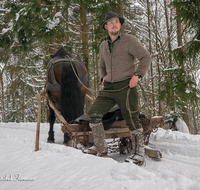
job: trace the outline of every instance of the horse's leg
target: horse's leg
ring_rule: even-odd
[[[63,144],[68,145],[68,143],[70,140],[70,138],[67,133],[64,133],[64,139]]]
[[[84,107],[85,101],[84,103],[85,99],[83,95],[81,95],[80,99],[81,97],[81,104],[80,102],[81,110],[82,110],[80,115],[83,115],[84,113]],[[66,132],[64,135],[64,139],[63,144],[68,145],[66,146],[71,146],[69,145],[70,139],[70,138],[68,134]]]
[[[53,126],[55,122],[56,119],[54,110],[49,106],[49,124],[50,122],[49,134],[48,132],[49,136],[47,140],[48,143],[54,143],[55,142],[54,135]]]

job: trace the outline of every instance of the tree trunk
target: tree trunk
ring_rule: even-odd
[[[69,26],[68,21],[69,23],[68,12],[68,7],[66,10],[66,32],[67,30],[66,35],[66,51],[70,52],[69,51],[70,48],[68,47],[69,39]]]
[[[189,129],[189,119],[188,115],[187,102],[187,97],[184,96],[183,99],[184,104],[182,106],[182,110],[184,114],[183,115],[183,119],[187,125]],[[181,22],[177,17],[177,35],[178,47],[182,47],[183,43],[182,45],[182,33],[181,26]],[[181,59],[183,58],[179,59],[179,66],[181,67],[183,71],[185,71],[183,59]],[[178,48],[180,49],[178,50],[181,55],[182,53],[182,48]],[[185,81],[185,77],[183,80]],[[185,89],[185,87],[182,88]],[[177,14],[178,16],[178,11]]]
[[[147,7],[148,23],[148,31],[149,37],[148,35],[149,39],[149,53],[152,54],[151,39],[151,33],[150,26],[151,28],[150,23],[150,13],[151,15],[150,9],[150,5],[149,0],[147,0]],[[155,104],[154,89],[154,81],[153,74],[154,76],[153,69],[153,64],[152,61],[150,66],[151,74],[151,79],[152,95],[152,103],[153,115],[155,115]]]
[[[155,12],[155,20],[154,18],[155,22],[155,30],[156,46],[156,52],[158,53],[156,57],[157,67],[158,77],[158,81],[157,79],[158,83],[158,92],[156,93],[160,94],[161,87],[160,84],[161,79],[160,68],[159,62],[160,58],[159,60],[160,54],[159,56],[160,52],[158,41],[158,34],[157,23],[158,25],[157,18],[158,20],[157,15],[157,10],[158,12],[157,5],[157,0],[155,0],[155,7],[156,5]],[[162,115],[161,101],[159,99],[158,101],[158,105],[159,103],[158,108],[158,114],[161,115]]]
[[[192,115],[193,119],[192,117],[194,127],[193,128],[193,134],[197,134],[198,132],[197,125],[196,124],[195,113],[195,109],[193,105],[192,107]],[[191,131],[190,130],[190,132],[191,132]]]
[[[96,51],[95,54],[95,63],[94,61],[96,68],[96,73],[95,71],[96,75],[96,79],[95,84],[96,82],[96,89],[95,87],[96,92],[94,92],[95,97],[97,97],[98,93],[100,89],[100,83],[99,78],[100,80],[99,72],[99,68],[98,55]],[[95,35],[95,45],[97,48],[98,44],[97,37]],[[94,22],[94,30],[98,29],[97,28],[96,20]],[[96,18],[96,14],[95,17]]]
[[[25,86],[24,88],[24,84],[22,81],[22,102],[20,103],[22,103],[21,107],[22,111],[22,122],[25,122],[25,94],[24,90]]]
[[[119,16],[123,17],[123,8],[121,0],[117,0],[119,7]],[[122,25],[121,30],[122,33],[124,33],[124,25]]]
[[[83,61],[85,64],[87,70],[88,76],[88,80],[90,85],[90,76],[89,59],[88,42],[88,29],[87,22],[86,9],[85,11],[84,7],[80,6],[80,17],[81,33],[82,45]],[[91,105],[91,102],[86,99],[86,113]]]
[[[167,5],[166,0],[164,0],[165,16],[166,20],[167,36],[168,41],[168,45],[169,55],[168,53],[169,59],[169,63],[171,69],[172,67],[172,62],[171,49],[172,51],[171,44],[170,30],[169,21],[169,16],[167,10]],[[169,79],[170,83],[169,82],[170,91],[169,89],[170,99],[171,104],[170,102],[171,111],[172,109],[174,112],[175,108],[174,94],[172,86],[173,82],[172,79],[173,81],[173,76],[171,71],[169,71],[168,74]]]
[[[5,110],[4,95],[4,89],[3,74],[3,68],[0,72],[0,76],[1,88],[1,98],[2,112],[2,122],[5,122]]]

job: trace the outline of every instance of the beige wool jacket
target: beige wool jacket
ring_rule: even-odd
[[[109,50],[108,40],[102,42],[100,46],[100,62],[99,60],[100,76],[102,80],[103,76],[107,82],[117,82],[125,80],[132,77],[135,71],[143,77],[149,68],[151,62],[151,58],[149,52],[145,49],[143,47],[133,35],[127,34],[122,34],[121,38],[118,39],[113,45],[112,54]],[[139,59],[139,64],[137,68],[136,67],[135,62],[135,58]]]

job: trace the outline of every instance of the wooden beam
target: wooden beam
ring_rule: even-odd
[[[49,98],[48,100],[49,106],[53,109],[56,114],[61,122],[62,123],[67,125],[68,123],[67,122],[61,114],[59,110],[56,108],[55,107],[51,100]]]
[[[41,115],[41,96],[38,92],[35,97],[37,98],[38,102],[38,110],[37,123],[36,134],[35,147],[35,151],[38,151],[39,149],[39,141],[40,129]]]

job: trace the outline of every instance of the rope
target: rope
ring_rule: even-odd
[[[78,80],[81,84],[83,86],[88,90],[90,91],[97,92],[99,91],[90,88],[84,85],[77,74],[72,62],[71,63],[71,58],[67,55],[66,55],[70,61],[70,63],[74,72],[74,73]],[[117,92],[122,90],[128,87],[130,85],[126,85],[126,86],[120,89],[116,90],[102,90],[100,91],[113,92]]]
[[[128,87],[129,87],[127,91],[126,106],[127,110],[128,110],[131,121],[131,123],[135,130],[141,133],[136,127],[135,127],[132,117],[132,115],[130,114],[138,112],[138,110],[132,111],[130,110],[129,97],[131,87],[130,89],[129,85],[127,85],[122,88],[117,90],[102,90],[100,91],[109,92],[117,92],[122,90]],[[97,92],[97,91],[87,87],[87,86],[84,85],[77,74],[75,69],[71,61],[71,58],[67,55],[66,55],[70,61],[70,63],[74,72],[74,73],[78,80],[81,84],[83,86],[88,90],[90,91]],[[146,133],[152,129],[148,129],[148,130],[144,132],[144,130],[142,133]]]
[[[130,110],[129,97],[130,91],[130,87],[127,91],[126,106],[127,110],[128,110],[131,121],[131,123],[135,130],[141,133],[135,126],[135,125],[133,121],[132,116],[131,114],[135,113],[139,110],[132,111]],[[152,129],[149,128],[148,130],[141,132],[145,134],[146,133],[150,131]]]

